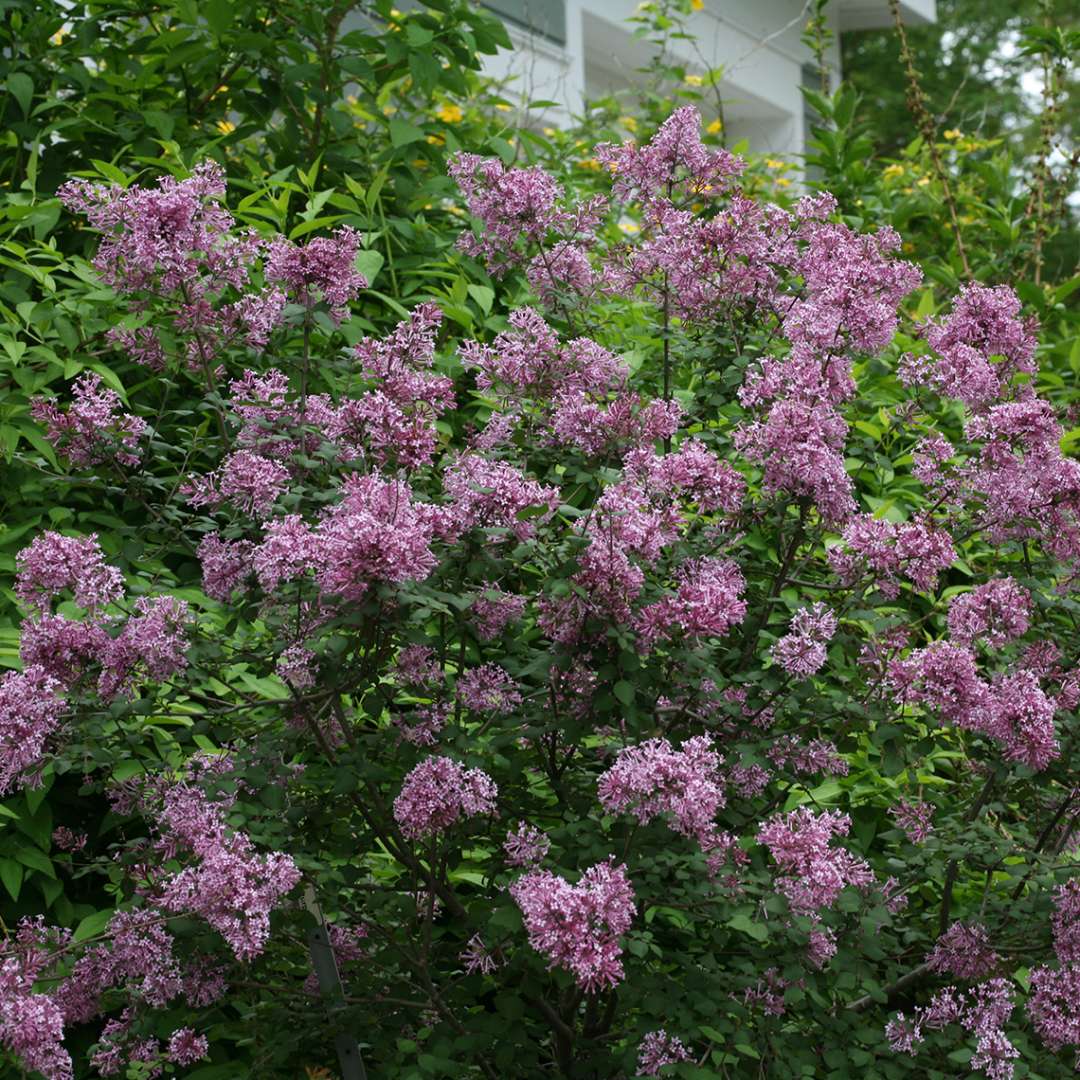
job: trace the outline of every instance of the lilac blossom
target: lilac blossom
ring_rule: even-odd
[[[888,810],[890,814],[912,843],[921,845],[933,831],[932,818],[935,809],[932,804],[924,802],[912,802],[906,799],[901,799]]]
[[[478,636],[482,641],[491,641],[497,638],[508,626],[521,618],[527,601],[526,596],[509,593],[488,582],[484,582],[484,591],[473,600],[470,609],[472,620]]]
[[[278,851],[259,855],[247,834],[228,828],[221,803],[210,802],[202,791],[183,782],[165,786],[156,814],[161,837],[157,846],[166,859],[180,853],[191,860],[179,870],[160,881],[158,902],[166,911],[194,913],[204,919],[223,936],[238,960],[249,960],[263,952],[269,935],[269,914],[298,882],[301,876],[291,857]]]
[[[734,561],[707,557],[686,563],[679,571],[679,584],[674,593],[642,610],[638,620],[639,631],[647,642],[669,636],[678,631],[690,638],[722,636],[733,626],[742,621],[746,611],[746,603],[741,597],[747,583]]]
[[[486,947],[480,934],[476,933],[469,940],[466,946],[459,955],[467,974],[473,974],[478,972],[483,975],[491,975],[499,965],[498,960]]]
[[[71,590],[75,603],[89,612],[96,612],[121,598],[123,594],[123,578],[119,570],[106,564],[95,533],[82,537],[69,537],[50,531],[40,535],[27,547],[21,550],[16,557],[17,573],[15,585],[15,593],[23,603],[43,613],[51,610],[51,603],[66,590]]]
[[[970,646],[979,638],[992,648],[999,648],[1022,636],[1028,629],[1031,609],[1029,592],[1012,579],[1006,577],[992,580],[952,599],[948,615],[950,638],[959,644]]]
[[[717,832],[715,817],[726,803],[720,769],[723,758],[715,751],[710,736],[694,736],[684,742],[680,750],[675,751],[667,739],[652,739],[640,745],[621,749],[614,765],[601,775],[598,784],[599,801],[608,813],[631,812],[642,825],[663,814],[670,815],[672,828],[681,834],[697,841],[704,850],[710,848]]]
[[[663,1066],[691,1060],[689,1051],[678,1037],[669,1035],[665,1030],[661,1029],[646,1034],[639,1045],[636,1077],[656,1077]]]
[[[46,425],[45,438],[76,467],[89,467],[114,462],[122,466],[134,467],[140,462],[142,454],[140,443],[147,435],[148,425],[139,417],[120,411],[121,399],[115,390],[103,387],[101,377],[93,372],[87,372],[76,381],[73,388],[74,400],[65,413],[50,401],[35,399],[31,404],[31,414],[37,421]]]
[[[174,1031],[169,1039],[167,1053],[170,1061],[176,1065],[185,1066],[194,1064],[208,1055],[209,1049],[207,1036],[196,1033],[193,1029],[184,1027]]]
[[[43,763],[48,741],[60,727],[63,703],[58,695],[62,685],[41,666],[29,666],[23,672],[7,671],[0,679],[0,794],[5,794],[21,781],[33,780]]]
[[[347,306],[368,284],[366,278],[354,268],[361,241],[360,233],[348,226],[342,226],[330,237],[317,237],[302,245],[295,244],[279,235],[269,245],[264,273],[267,281],[285,286],[297,303],[310,308],[321,298],[327,303],[331,318],[339,324],[347,315]]]
[[[225,191],[225,172],[221,165],[211,160],[197,164],[188,179],[178,180],[168,175],[159,180],[156,188],[106,186],[79,179],[69,181],[59,188],[57,195],[69,210],[85,214],[92,226],[103,234],[93,264],[106,282],[122,293],[136,292],[156,286],[162,292],[173,292],[190,285],[203,267],[218,281],[240,288],[246,283],[250,264],[262,246],[253,230],[233,235],[233,216],[216,201]]]
[[[502,714],[513,711],[523,700],[513,680],[505,670],[493,663],[488,663],[461,673],[457,681],[457,696],[465,707],[476,712]]]
[[[776,881],[777,888],[787,899],[795,914],[816,915],[833,904],[845,886],[865,886],[873,881],[873,873],[866,862],[853,856],[846,849],[830,847],[833,837],[846,835],[851,825],[848,815],[836,811],[816,813],[806,807],[799,807],[789,813],[773,816],[759,831],[757,840],[768,847],[781,872]]]
[[[822,603],[816,603],[810,607],[801,609],[793,616],[788,633],[773,646],[772,657],[790,676],[803,680],[821,669],[827,660],[826,645],[835,633],[837,626],[836,616]]]
[[[977,985],[968,992],[961,992],[950,986],[934,994],[927,1006],[916,1006],[914,1018],[910,1020],[902,1013],[898,1013],[886,1026],[886,1035],[893,1051],[915,1056],[918,1046],[926,1039],[922,1029],[938,1030],[957,1023],[976,1038],[975,1052],[970,1061],[971,1068],[984,1070],[988,1080],[1011,1080],[1014,1072],[1012,1063],[1020,1053],[1009,1041],[1002,1030],[1014,1007],[1011,987],[1005,979],[997,978]]]
[[[570,972],[583,990],[590,993],[620,983],[624,975],[619,937],[629,929],[634,915],[634,894],[624,866],[611,860],[593,866],[584,872],[578,884],[572,886],[564,879],[547,870],[532,870],[509,886],[510,895],[521,909],[530,945],[548,958],[549,967],[560,967]]]
[[[460,819],[494,813],[497,788],[493,780],[479,768],[466,769],[452,759],[440,756],[430,756],[420,763],[406,776],[401,789],[393,804],[394,817],[403,835],[410,839],[428,838],[445,831]]]
[[[990,947],[987,928],[979,923],[966,924],[956,921],[938,939],[927,958],[927,964],[931,971],[946,973],[962,979],[981,979],[992,973],[1000,964],[1002,958]]]
[[[550,839],[540,830],[524,821],[519,821],[517,831],[508,831],[503,846],[508,866],[534,867],[544,860],[550,848]]]

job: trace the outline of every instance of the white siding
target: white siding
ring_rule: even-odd
[[[701,72],[714,66],[725,69],[721,90],[729,140],[749,139],[752,150],[792,156],[802,153],[805,138],[801,87],[803,66],[814,60],[800,39],[807,14],[802,0],[705,0],[705,7],[687,21],[695,43],[674,41],[671,49],[688,71]],[[649,56],[649,45],[634,38],[628,19],[636,10],[636,0],[565,0],[565,45],[558,44],[515,24],[508,26],[516,48],[502,52],[485,66],[489,75],[508,80],[508,96],[525,100],[553,100],[559,107],[529,111],[530,123],[558,124],[581,109],[585,100],[631,86]],[[839,0],[828,7],[834,31],[889,25],[887,0]],[[935,19],[935,0],[907,0],[901,5],[906,21],[912,25]],[[840,68],[835,41],[828,60],[835,76]],[[524,0],[522,21],[528,22],[528,0]]]

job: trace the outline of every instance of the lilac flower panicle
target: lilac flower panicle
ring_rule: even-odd
[[[0,794],[8,793],[20,781],[33,780],[44,761],[48,741],[60,727],[63,703],[59,696],[61,684],[42,667],[30,666],[21,672],[9,671],[0,676]]]
[[[508,831],[503,846],[508,866],[534,867],[544,860],[550,848],[550,839],[539,829],[523,821],[519,821],[517,831]]]
[[[954,597],[950,604],[948,618],[950,638],[959,644],[969,646],[981,638],[989,647],[999,648],[1022,636],[1028,630],[1031,609],[1030,594],[1009,577],[993,579],[969,592]]]
[[[170,1061],[177,1065],[185,1066],[194,1064],[208,1055],[209,1047],[207,1037],[195,1032],[190,1028],[182,1028],[177,1030],[170,1036],[167,1053]]]
[[[678,1037],[669,1035],[665,1030],[661,1029],[646,1034],[639,1045],[636,1077],[656,1077],[663,1066],[691,1060],[689,1051]]]
[[[992,973],[1000,964],[1002,958],[990,947],[987,928],[980,923],[966,924],[958,922],[952,924],[946,932],[939,937],[927,959],[928,965],[932,971],[947,973],[962,979],[981,979]]]
[[[835,633],[837,626],[836,616],[822,603],[815,603],[812,607],[799,610],[792,619],[789,633],[778,641],[772,650],[773,660],[792,676],[801,679],[807,678],[822,668],[827,660],[826,646]]]
[[[210,801],[200,789],[182,782],[166,784],[153,807],[160,835],[157,848],[164,857],[184,856],[185,866],[160,881],[158,902],[165,911],[193,913],[206,920],[222,936],[239,960],[248,960],[262,953],[269,937],[269,915],[301,877],[291,857],[277,851],[259,855],[247,834],[227,827],[222,804]]]
[[[91,226],[103,233],[93,264],[105,281],[122,293],[134,293],[154,287],[167,294],[197,284],[201,271],[207,271],[217,287],[227,284],[239,289],[247,282],[248,268],[263,246],[253,231],[233,233],[233,216],[216,201],[226,192],[225,171],[217,162],[207,161],[197,164],[188,179],[177,180],[169,175],[158,180],[157,188],[106,186],[79,179],[68,181],[57,190],[58,197],[69,210],[86,215]]]
[[[119,465],[133,467],[140,463],[142,452],[140,444],[150,428],[140,417],[120,412],[120,396],[114,390],[102,387],[102,378],[94,372],[86,372],[74,383],[74,400],[65,413],[50,401],[35,399],[31,404],[31,414],[37,421],[46,425],[45,438],[76,467],[90,467],[115,461]]]
[[[526,596],[509,593],[485,582],[485,591],[477,596],[470,608],[472,619],[478,635],[483,641],[491,641],[497,638],[508,626],[521,618],[525,608],[527,600]]]
[[[66,590],[71,590],[76,604],[91,612],[96,612],[123,596],[123,578],[119,570],[106,564],[95,533],[82,537],[67,537],[52,531],[40,535],[27,547],[21,550],[16,557],[17,573],[14,591],[22,602],[40,612],[49,612],[53,600]]]
[[[771,817],[758,833],[758,841],[768,847],[781,872],[776,882],[777,888],[787,899],[793,911],[798,914],[814,915],[832,906],[845,886],[866,886],[875,879],[868,864],[843,849],[829,846],[833,837],[846,835],[850,827],[850,817],[837,811],[816,813],[806,807],[799,807],[789,813]]]
[[[521,910],[531,947],[548,957],[550,967],[558,966],[570,972],[583,990],[590,993],[620,983],[624,975],[618,938],[629,929],[634,913],[634,894],[623,865],[615,865],[613,861],[594,865],[583,874],[577,885],[572,886],[564,879],[547,870],[532,870],[511,884],[508,891]]]
[[[288,289],[299,304],[310,308],[321,297],[329,306],[331,319],[339,323],[347,316],[347,306],[368,284],[366,278],[355,269],[355,261],[361,245],[360,233],[348,226],[342,226],[330,237],[317,237],[302,245],[295,244],[280,235],[270,242],[264,273],[268,282],[281,284]]]
[[[483,975],[493,974],[499,965],[497,958],[485,947],[481,934],[473,934],[459,958],[465,966],[466,973],[470,974],[479,973]]]
[[[457,696],[465,707],[477,712],[504,714],[510,712],[521,703],[522,697],[513,680],[505,670],[493,663],[488,663],[461,673],[457,678]]]
[[[726,803],[720,769],[723,758],[713,749],[711,736],[696,736],[687,740],[679,751],[675,751],[667,739],[653,739],[635,747],[621,749],[614,765],[599,778],[598,789],[600,802],[609,813],[631,812],[643,825],[661,814],[670,814],[672,828],[683,835],[695,839],[703,850],[709,850],[715,845],[718,829],[714,818]]]
[[[443,832],[462,818],[494,813],[497,788],[493,780],[480,769],[466,769],[453,759],[441,756],[430,756],[416,766],[405,778],[402,788],[393,805],[394,817],[403,835],[410,839],[424,839]]]
[[[909,840],[915,844],[920,844],[925,841],[933,830],[931,820],[935,809],[932,804],[924,802],[911,802],[906,799],[900,799],[889,811],[897,824],[906,834]]]

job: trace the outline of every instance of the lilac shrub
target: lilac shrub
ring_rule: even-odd
[[[493,309],[476,340],[456,340],[463,301],[433,290],[382,336],[369,319],[383,301],[356,267],[371,238],[359,222],[299,240],[236,225],[218,166],[126,189],[71,180],[60,197],[102,235],[94,264],[118,305],[110,341],[130,370],[126,397],[89,375],[33,413],[70,471],[146,515],[144,546],[58,527],[29,539],[16,563],[23,669],[0,680],[0,786],[5,792],[72,774],[112,802],[109,831],[90,837],[74,815],[52,834],[65,865],[108,887],[111,907],[92,934],[24,918],[0,946],[0,1046],[48,1079],[230,1066],[230,1018],[240,1016],[263,1076],[337,1067],[334,1046],[353,1045],[376,1076],[941,1075],[1059,1075],[1079,1048],[1080,905],[1070,872],[1077,828],[1075,567],[1080,556],[1080,473],[1039,367],[1038,328],[1008,286],[969,282],[913,320],[922,277],[890,227],[867,230],[824,192],[783,207],[747,195],[739,157],[702,141],[697,113],[682,107],[648,141],[595,149],[610,192],[583,200],[545,170],[459,154],[450,167],[473,225],[460,237],[462,267],[495,277],[510,310]],[[336,977],[308,946],[322,922]],[[135,774],[115,767],[152,737]]]

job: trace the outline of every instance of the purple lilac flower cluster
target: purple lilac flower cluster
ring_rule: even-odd
[[[450,757],[430,756],[416,766],[406,777],[393,806],[394,817],[403,835],[411,839],[425,839],[442,833],[462,818],[494,813],[497,788],[490,776],[478,768],[466,769]]]
[[[634,915],[634,893],[623,865],[615,865],[614,860],[597,864],[586,870],[577,884],[572,886],[563,878],[547,870],[532,870],[511,884],[508,891],[522,912],[530,945],[548,958],[549,966],[559,966],[570,972],[583,990],[593,992],[619,983],[624,975],[619,937],[629,929]]]

